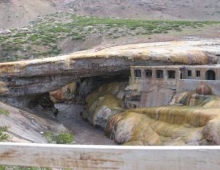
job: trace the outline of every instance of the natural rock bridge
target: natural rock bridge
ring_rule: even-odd
[[[183,41],[175,42],[151,43],[128,45],[108,48],[100,50],[92,50],[77,52],[72,54],[50,58],[39,59],[22,61],[3,63],[0,64],[0,94],[3,98],[12,97],[23,96],[42,93],[54,90],[72,81],[83,77],[87,77],[122,74],[126,72],[128,73],[131,65],[153,65],[176,64],[187,64],[191,65],[198,64],[216,64],[220,55],[220,40],[205,40],[201,41]]]

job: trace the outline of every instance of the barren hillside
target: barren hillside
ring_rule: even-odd
[[[103,17],[131,18],[136,19],[161,19],[184,20],[219,20],[220,16],[220,0],[208,0],[210,1],[202,0],[169,0],[165,1],[161,0],[98,0],[36,0],[32,1],[26,0],[0,0],[0,28],[6,28],[19,27],[24,25],[38,17],[39,15],[43,15],[56,12],[57,11],[66,11],[81,15],[89,15]]]
[[[25,25],[29,22],[37,18],[38,15],[42,15],[55,12],[55,9],[52,3],[51,3],[47,0],[36,0],[32,1],[28,0],[0,0],[0,21],[1,19],[0,25],[0,29],[3,28],[21,27]]]
[[[220,36],[219,27],[220,29],[220,21],[179,21],[143,20],[121,19],[103,18],[83,16],[78,16],[71,13],[57,12],[57,13],[49,15],[45,17],[40,17],[28,26],[23,28],[10,29],[8,33],[0,33],[0,62],[10,61],[57,56],[60,54],[67,54],[76,51],[84,50],[93,48],[100,49],[107,47],[126,44],[149,42],[179,40],[186,39],[188,40],[206,38],[215,38]]]
[[[142,18],[143,19],[170,19],[199,20],[219,20],[220,16],[220,0],[208,0],[210,1],[202,0],[169,0],[165,1],[161,0],[110,0],[112,1],[106,0],[63,0],[62,3],[64,4],[78,14],[87,15],[103,16],[112,17],[133,18],[138,19]],[[61,2],[60,0],[55,0],[56,4],[60,4]]]

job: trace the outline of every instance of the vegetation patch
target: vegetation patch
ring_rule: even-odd
[[[50,57],[56,56],[62,53],[62,45],[60,48],[59,44],[68,37],[73,43],[79,43],[76,41],[85,41],[91,39],[91,37],[104,37],[107,39],[117,39],[122,37],[131,36],[141,35],[147,38],[151,35],[160,34],[168,34],[172,31],[179,33],[185,29],[200,29],[205,26],[210,25],[216,24],[220,24],[220,21],[180,21],[158,20],[144,20],[126,19],[104,18],[83,16],[79,16],[68,13],[57,12],[57,13],[48,15],[44,18],[39,18],[35,21],[31,22],[31,26],[24,30],[15,29],[11,30],[11,33],[6,35],[0,34],[0,51],[1,55],[0,62],[13,61],[17,60]]]
[[[0,129],[0,142],[8,140],[10,137],[8,134],[5,133],[7,132],[9,127],[7,126],[1,126]]]
[[[45,132],[44,135],[48,142],[49,143],[64,144],[71,144],[73,142],[74,138],[73,134],[69,132],[62,132],[59,134],[54,134],[51,132]]]
[[[51,170],[51,168],[43,168],[29,167],[15,166],[0,166],[0,170]]]
[[[8,116],[10,114],[8,110],[1,108],[0,109],[0,114],[2,114]]]

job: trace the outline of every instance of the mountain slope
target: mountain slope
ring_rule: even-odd
[[[111,17],[133,18],[150,19],[174,19],[195,20],[219,20],[220,16],[220,0],[208,0],[210,1],[202,0],[166,0],[168,1],[160,0],[110,0],[112,1],[106,0],[54,0],[53,2],[58,6],[62,4],[69,8],[71,8],[75,13],[85,15],[91,15]]]
[[[136,19],[154,19],[189,20],[220,20],[220,0],[169,0],[165,1],[161,0],[98,0],[36,0],[32,1],[28,0],[0,0],[0,29],[5,28],[20,27],[37,18],[38,15],[43,15],[56,12],[57,11],[65,11],[72,12],[79,15],[86,15],[104,17],[131,18]]]
[[[25,25],[29,22],[37,18],[38,15],[42,15],[55,12],[56,11],[55,8],[51,2],[46,0],[36,0],[32,1],[28,0],[0,0],[0,20],[1,20],[0,24],[0,28],[4,28],[21,27]]]

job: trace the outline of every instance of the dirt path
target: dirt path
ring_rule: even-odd
[[[66,128],[73,132],[74,136],[75,144],[86,145],[115,145],[114,141],[108,139],[104,134],[103,130],[95,128],[88,123],[81,119],[80,114],[80,113],[83,109],[83,106],[70,104],[56,104],[56,108],[59,110],[58,121],[63,124]]]

